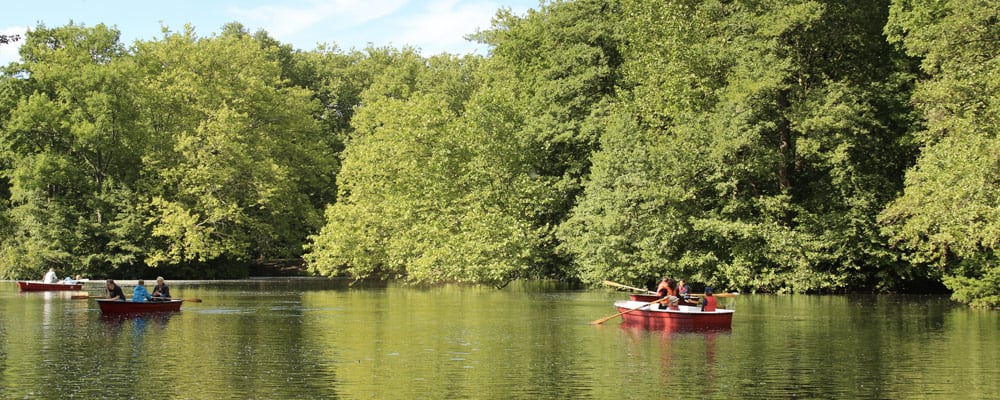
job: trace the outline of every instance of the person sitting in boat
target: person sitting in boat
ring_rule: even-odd
[[[58,279],[56,274],[54,270],[54,268],[50,268],[44,275],[42,280],[44,284],[45,283],[50,284],[57,283]]]
[[[679,279],[677,286],[677,297],[679,297],[681,304],[688,305],[696,305],[699,303],[697,301],[691,300],[692,298],[690,294],[690,286],[686,283],[684,279]]]
[[[133,291],[132,302],[144,302],[152,300],[152,297],[145,287],[144,284],[144,280],[141,279],[137,281],[137,285],[134,287]]]
[[[115,283],[112,278],[106,281],[107,299],[112,300],[123,301],[127,300],[126,299],[125,295],[120,286]]]
[[[76,284],[77,282],[77,280],[69,276],[66,276],[61,282],[61,283],[66,284]]]
[[[701,311],[716,311],[717,303],[717,298],[713,294],[713,288],[709,286],[705,286],[705,295],[701,302]]]
[[[165,284],[165,280],[162,276],[156,277],[156,284],[153,289],[152,296],[153,300],[156,301],[170,300],[171,296],[170,294],[169,287]]]
[[[676,287],[676,283],[671,279],[664,277],[657,288],[657,293],[661,300],[659,303],[659,309],[663,309],[668,307],[671,309],[677,309],[679,299],[677,296]]]

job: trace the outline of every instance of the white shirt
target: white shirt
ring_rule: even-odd
[[[51,270],[50,270],[44,275],[43,282],[46,283],[56,283],[58,279],[55,272]]]

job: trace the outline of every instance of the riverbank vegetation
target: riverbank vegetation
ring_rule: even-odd
[[[1000,148],[998,114],[1000,29],[997,7],[975,1],[880,1],[580,0],[548,2],[522,16],[500,9],[491,28],[469,35],[493,48],[487,56],[442,54],[426,57],[413,48],[341,49],[333,45],[303,51],[233,23],[208,36],[165,28],[161,39],[121,43],[118,30],[102,25],[38,26],[22,38],[21,60],[3,68],[0,85],[0,277],[29,279],[54,266],[66,275],[117,276],[151,268],[219,275],[229,265],[301,258],[315,274],[430,282],[466,282],[501,286],[518,279],[549,278],[595,285],[605,280],[641,284],[668,275],[739,291],[803,293],[948,289],[955,300],[977,307],[1000,307],[1000,266],[994,250],[1000,242]]]

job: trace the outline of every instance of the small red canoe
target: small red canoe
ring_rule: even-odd
[[[100,299],[97,302],[103,314],[139,314],[144,313],[175,312],[180,311],[182,300],[157,301],[141,302],[124,301]]]
[[[19,287],[21,291],[80,291],[83,285],[79,283],[72,284],[60,283],[45,283],[38,281],[17,281]]]
[[[733,310],[725,309],[703,312],[696,306],[679,306],[677,310],[663,309],[659,310],[655,304],[652,308],[645,306],[646,302],[638,301],[616,301],[615,306],[622,314],[623,324],[657,330],[696,331],[713,330],[727,330],[731,329]]]

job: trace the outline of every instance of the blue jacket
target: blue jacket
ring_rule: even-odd
[[[145,287],[141,285],[137,285],[133,291],[133,295],[132,302],[144,302],[148,301],[152,298],[151,296]]]

